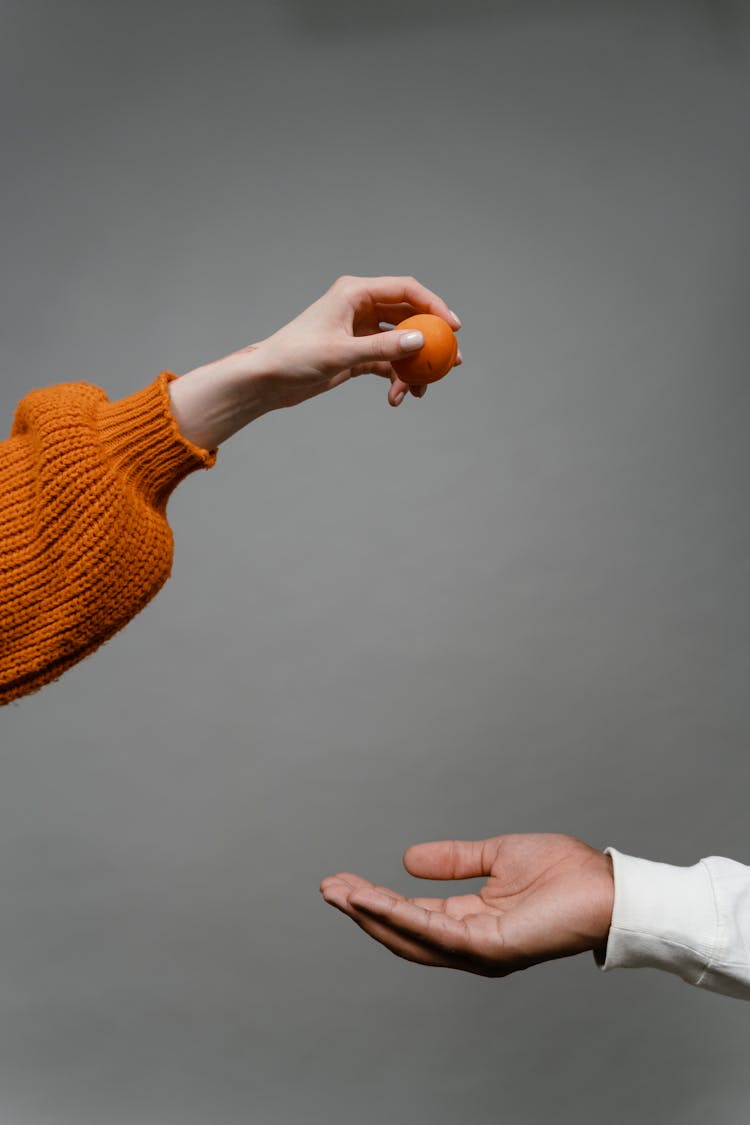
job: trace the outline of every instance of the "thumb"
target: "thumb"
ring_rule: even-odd
[[[351,366],[365,363],[383,361],[389,362],[399,359],[420,349],[425,343],[423,334],[417,330],[401,331],[394,329],[365,336],[351,338]]]
[[[443,880],[472,878],[490,874],[493,857],[489,845],[493,842],[488,840],[472,841],[446,840],[414,845],[407,849],[403,858],[404,866],[409,873],[420,878]]]

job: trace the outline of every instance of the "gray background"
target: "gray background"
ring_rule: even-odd
[[[750,644],[748,391],[750,10],[746,4],[669,2],[511,3],[114,3],[2,1],[0,9],[2,430],[30,387],[83,378],[121,397],[167,368],[180,372],[267,334],[312,301],[339,273],[416,273],[464,317],[464,368],[418,401],[390,411],[381,380],[365,379],[293,411],[264,418],[222,448],[216,469],[185,481],[169,505],[177,546],[173,577],[155,603],[97,656],[0,716],[0,1119],[1,1125],[411,1123],[738,1123],[748,1120],[747,1007],[653,972],[601,975],[587,956],[493,982],[397,961],[318,899],[319,878],[345,867],[406,890],[416,885],[399,867],[402,848],[420,839],[551,829],[677,864],[718,853],[749,861],[747,821]]]

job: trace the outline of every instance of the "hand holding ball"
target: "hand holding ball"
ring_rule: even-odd
[[[406,330],[419,331],[423,334],[425,343],[419,350],[401,359],[392,361],[392,367],[403,382],[411,386],[418,386],[435,382],[443,378],[454,365],[457,357],[458,347],[456,337],[449,324],[439,316],[431,314],[417,314],[403,321],[396,326],[399,331]]]

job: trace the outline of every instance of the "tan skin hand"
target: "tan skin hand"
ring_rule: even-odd
[[[183,436],[197,445],[210,450],[265,413],[304,402],[361,374],[372,373],[389,380],[388,402],[397,407],[408,392],[421,399],[426,387],[409,387],[397,377],[391,362],[421,345],[407,338],[412,334],[384,329],[418,312],[429,312],[441,316],[458,332],[460,321],[439,296],[411,277],[344,277],[339,278],[318,300],[269,337],[198,368],[169,384],[172,411]]]
[[[489,977],[504,976],[538,963],[593,950],[603,956],[612,915],[614,887],[611,858],[570,836],[551,834],[506,835],[479,841],[441,841],[413,846],[404,854],[405,869],[417,877],[442,880],[488,877],[479,893],[442,898],[407,898],[351,873],[341,873],[324,879],[320,887],[326,901],[350,917],[368,934],[400,957],[425,965],[454,968]]]

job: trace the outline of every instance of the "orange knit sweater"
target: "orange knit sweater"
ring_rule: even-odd
[[[217,454],[197,448],[182,437],[170,409],[168,383],[177,376],[164,371],[149,387],[111,404],[101,390],[85,383],[64,384],[30,392],[18,406],[10,439],[0,444],[0,705],[29,693],[56,678],[112,636],[152,599],[170,575],[174,542],[165,515],[168,497],[179,482],[194,469],[213,466]]]

